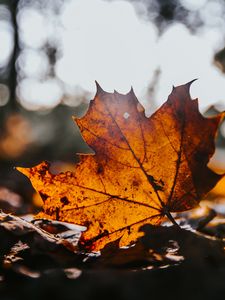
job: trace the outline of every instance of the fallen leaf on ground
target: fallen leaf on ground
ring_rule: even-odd
[[[44,202],[43,211],[37,217],[53,219],[79,224],[87,227],[80,240],[80,246],[87,249],[96,251],[102,248],[108,243],[120,239],[120,246],[127,245],[134,241],[140,236],[139,227],[147,223],[155,225],[160,224],[166,215],[174,223],[171,212],[178,212],[190,209],[197,206],[202,197],[210,191],[222,177],[206,167],[215,150],[215,135],[223,114],[210,118],[206,118],[201,115],[198,108],[198,99],[192,100],[189,93],[190,83],[174,88],[167,101],[149,118],[145,117],[145,112],[132,90],[126,95],[105,92],[97,84],[97,93],[84,117],[75,119],[85,141],[95,151],[94,155],[80,155],[80,163],[75,166],[74,172],[66,172],[55,175],[50,172],[48,163],[44,162],[32,168],[17,168],[30,179],[34,187],[40,194]]]
[[[20,241],[26,243],[33,255],[35,254],[44,254],[50,257],[58,262],[58,263],[63,262],[63,263],[69,260],[74,260],[77,258],[75,254],[76,246],[71,243],[66,239],[61,238],[47,232],[39,228],[33,224],[22,219],[22,218],[0,212],[0,237],[1,241],[0,255],[0,259],[4,257],[9,252],[10,248]]]
[[[164,254],[166,250],[168,253],[168,242],[171,242],[177,244],[177,251],[176,255],[184,257],[183,258],[182,264],[187,267],[208,268],[214,268],[219,265],[223,266],[223,264],[225,261],[225,255],[224,248],[225,244],[224,240],[217,239],[192,230],[192,228],[188,226],[184,229],[179,228],[175,226],[153,226],[149,224],[144,225],[140,228],[145,233],[141,240],[142,244],[146,247],[158,252],[160,254]]]

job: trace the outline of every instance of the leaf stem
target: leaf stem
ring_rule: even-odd
[[[180,229],[180,227],[173,217],[169,211],[166,211],[165,214],[167,217],[172,223],[174,225],[178,228]]]

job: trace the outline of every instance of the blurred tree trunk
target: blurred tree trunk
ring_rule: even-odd
[[[16,97],[17,78],[16,61],[18,56],[19,50],[19,46],[18,27],[17,20],[16,20],[18,8],[19,1],[17,0],[12,0],[8,2],[9,8],[11,12],[12,20],[12,25],[14,29],[14,47],[9,67],[8,80],[8,84],[10,92],[10,100],[8,104],[8,108],[11,112],[13,111],[14,112],[18,110],[19,106]]]
[[[17,18],[18,7],[20,0],[0,0],[0,5],[5,5],[9,10],[11,15],[11,19],[7,21],[11,21],[11,25],[13,29],[13,49],[8,65],[4,67],[1,71],[0,76],[0,82],[8,86],[10,95],[8,103],[1,108],[0,113],[0,128],[4,128],[5,122],[10,114],[16,112],[20,109],[20,105],[17,101],[16,93],[17,83],[17,75],[16,62],[19,52],[19,41],[18,26],[16,18]]]

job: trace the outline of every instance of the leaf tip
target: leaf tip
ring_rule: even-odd
[[[79,118],[73,115],[72,114],[72,120],[76,123],[78,122],[76,121],[80,119]]]
[[[114,95],[118,96],[121,97],[119,96],[123,96],[125,95],[121,93],[116,90],[114,90]]]
[[[30,175],[29,174],[29,168],[19,167],[14,167],[15,169],[26,176]]]
[[[98,94],[105,92],[104,91],[101,87],[99,83],[95,80],[96,87],[97,93]]]
[[[187,86],[188,90],[189,89],[193,82],[197,81],[199,79],[197,78],[194,79],[184,85]]]
[[[126,94],[129,95],[135,95],[134,90],[132,85],[130,89],[130,91]]]
[[[29,168],[20,167],[16,167],[16,170],[20,172],[29,178],[31,178],[35,176],[35,174],[41,174],[43,176],[48,172],[50,167],[50,163],[46,161],[44,161],[39,164],[33,167]]]
[[[185,84],[178,86],[174,86],[173,84],[172,89],[173,92],[176,88],[181,87],[182,87],[182,86],[187,88],[189,91],[189,89],[193,82],[197,81],[199,79],[197,78],[194,79],[190,81]]]
[[[172,89],[171,95],[173,95],[177,93],[177,92],[180,93],[185,93],[182,95],[187,95],[187,97],[191,99],[190,96],[190,87],[192,84],[194,82],[199,79],[196,78],[192,80],[185,84],[178,86],[174,86],[173,84]]]

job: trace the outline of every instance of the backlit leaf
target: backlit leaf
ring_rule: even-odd
[[[126,95],[105,92],[97,84],[97,93],[85,116],[75,121],[79,127],[85,141],[95,151],[94,155],[80,155],[80,163],[76,165],[73,172],[67,172],[54,175],[49,171],[49,164],[44,162],[30,169],[18,168],[22,173],[29,177],[34,187],[40,194],[44,202],[43,211],[37,217],[54,219],[83,225],[88,228],[82,235],[79,245],[92,250],[99,250],[106,244],[120,238],[120,245],[127,245],[137,239],[140,234],[139,229],[144,223],[159,224],[165,216],[172,220],[171,213],[190,209],[197,206],[202,197],[212,189],[222,176],[217,174],[206,166],[215,150],[215,135],[223,114],[210,118],[203,118],[198,109],[198,100],[191,100],[189,93],[190,83],[184,85],[174,88],[167,101],[149,118],[145,117],[145,112],[132,90]]]

